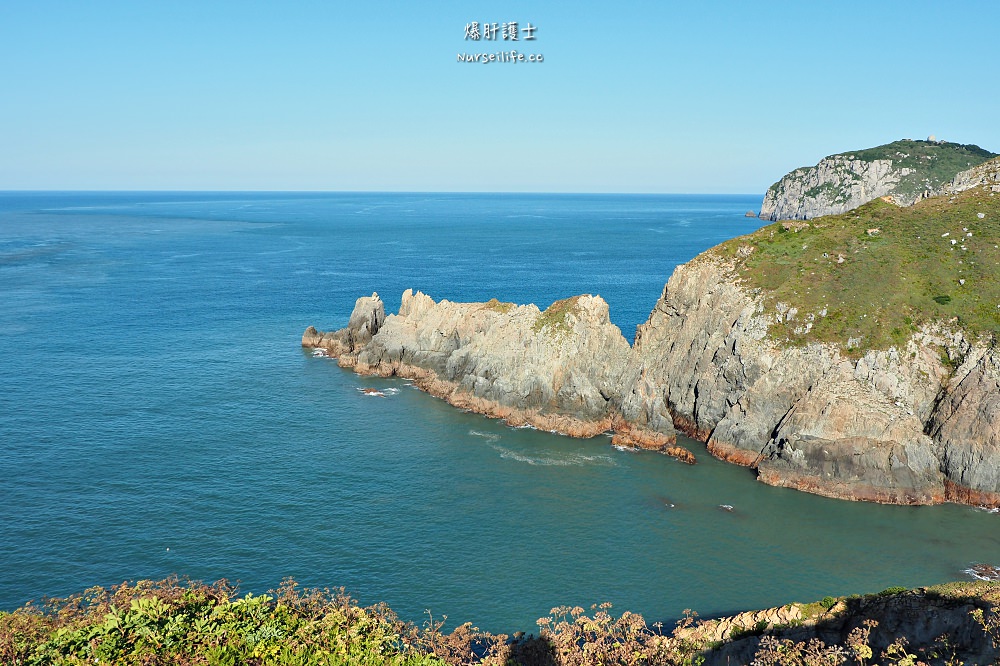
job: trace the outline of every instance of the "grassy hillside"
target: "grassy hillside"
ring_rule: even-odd
[[[816,341],[834,343],[856,352],[902,344],[921,323],[944,321],[973,335],[1000,333],[1000,195],[981,187],[952,196],[929,198],[905,209],[878,199],[848,213],[801,222],[777,222],[709,251],[735,260],[744,285],[765,290],[768,310],[776,316],[784,311],[783,324],[771,328],[772,335],[795,344]]]

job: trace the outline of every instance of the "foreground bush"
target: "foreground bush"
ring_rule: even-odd
[[[43,607],[28,606],[0,617],[0,664],[49,665],[53,664],[192,665],[282,664],[299,665],[340,664],[435,664],[441,662],[413,642],[413,627],[400,621],[385,605],[361,608],[342,591],[299,591],[291,580],[272,595],[238,597],[236,588],[223,580],[212,585],[168,579],[160,582],[141,581],[133,585],[124,583],[109,590],[96,587],[66,599],[49,599]]]
[[[358,665],[439,666],[463,664],[545,666],[625,665],[668,666],[703,664],[807,665],[965,663],[964,658],[974,654],[976,663],[992,663],[1000,637],[1000,622],[995,603],[1000,586],[989,584],[962,584],[909,592],[889,589],[880,594],[796,605],[796,610],[813,609],[815,614],[782,626],[753,618],[739,625],[739,617],[701,622],[691,612],[669,633],[629,611],[616,618],[608,612],[609,604],[592,607],[590,615],[582,608],[557,607],[539,621],[539,637],[492,635],[465,623],[446,635],[432,617],[421,628],[401,621],[384,603],[362,608],[342,590],[301,590],[291,579],[266,596],[239,595],[236,587],[223,580],[211,585],[174,578],[123,584],[108,590],[98,587],[64,599],[52,599],[0,615],[0,665],[67,665],[100,664],[153,666],[163,664],[222,666],[279,664],[286,665]],[[883,631],[873,613],[888,617],[900,609],[917,609],[917,618],[931,607],[951,613],[957,632],[917,646],[906,637]]]

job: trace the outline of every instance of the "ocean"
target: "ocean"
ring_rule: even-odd
[[[421,624],[427,614],[496,631],[530,630],[553,606],[602,603],[669,623],[689,608],[705,615],[966,578],[975,562],[1000,563],[1000,517],[968,506],[894,507],[832,500],[757,483],[750,471],[713,460],[700,442],[686,442],[700,462],[691,468],[659,453],[616,451],[607,437],[579,440],[506,425],[452,408],[399,380],[361,378],[299,347],[306,325],[326,330],[344,326],[357,297],[377,291],[394,311],[406,287],[454,301],[502,300],[541,306],[578,293],[600,294],[609,302],[612,320],[630,340],[655,303],[674,267],[723,240],[752,231],[762,223],[743,214],[760,205],[760,196],[334,193],[7,193],[0,199],[0,609],[135,579],[179,575],[209,581],[226,578],[257,595],[277,586],[288,576],[309,587],[344,587],[364,604],[385,601],[405,619]],[[386,397],[366,396],[367,387],[382,389]]]

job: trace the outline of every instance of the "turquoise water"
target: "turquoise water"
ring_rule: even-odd
[[[903,508],[841,502],[757,484],[748,471],[717,462],[691,441],[701,464],[690,467],[658,454],[617,451],[606,437],[576,440],[500,424],[447,406],[398,380],[362,379],[300,349],[299,336],[309,323],[325,329],[344,325],[356,297],[378,291],[394,310],[404,288],[418,288],[437,298],[548,303],[576,293],[601,293],[627,338],[645,320],[673,267],[721,240],[753,230],[760,222],[742,215],[759,204],[758,196],[626,196],[355,194],[5,194],[0,201],[0,608],[134,578],[160,578],[175,572],[204,580],[239,579],[243,591],[264,592],[289,575],[308,586],[344,586],[363,602],[386,601],[406,619],[421,622],[425,609],[492,630],[528,629],[554,605],[604,602],[669,621],[689,607],[705,614],[962,578],[972,562],[1000,562],[1000,516],[961,506]],[[384,399],[361,394],[363,387],[393,388]]]

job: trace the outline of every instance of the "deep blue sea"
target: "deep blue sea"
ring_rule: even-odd
[[[300,349],[300,337],[307,324],[330,330],[345,325],[356,297],[378,291],[393,311],[406,287],[454,301],[501,299],[541,306],[578,293],[599,293],[610,303],[612,319],[630,340],[649,313],[674,267],[724,239],[755,230],[759,196],[688,196],[228,193],[0,193],[0,609],[129,579],[160,578],[175,573],[202,580],[237,579],[244,591],[263,593],[289,576],[309,587],[345,587],[365,604],[384,600],[405,619],[421,623],[427,610],[496,631],[529,630],[553,605],[609,602],[653,620],[677,618],[688,607],[704,615],[963,578],[973,562],[1000,563],[1000,516],[960,505],[911,508],[848,503],[758,484],[749,471],[712,460],[700,443],[688,442],[701,463],[691,468],[659,454],[616,451],[605,437],[577,440],[502,424],[452,408],[401,381],[361,378]],[[363,387],[394,388],[385,399],[365,396]]]

